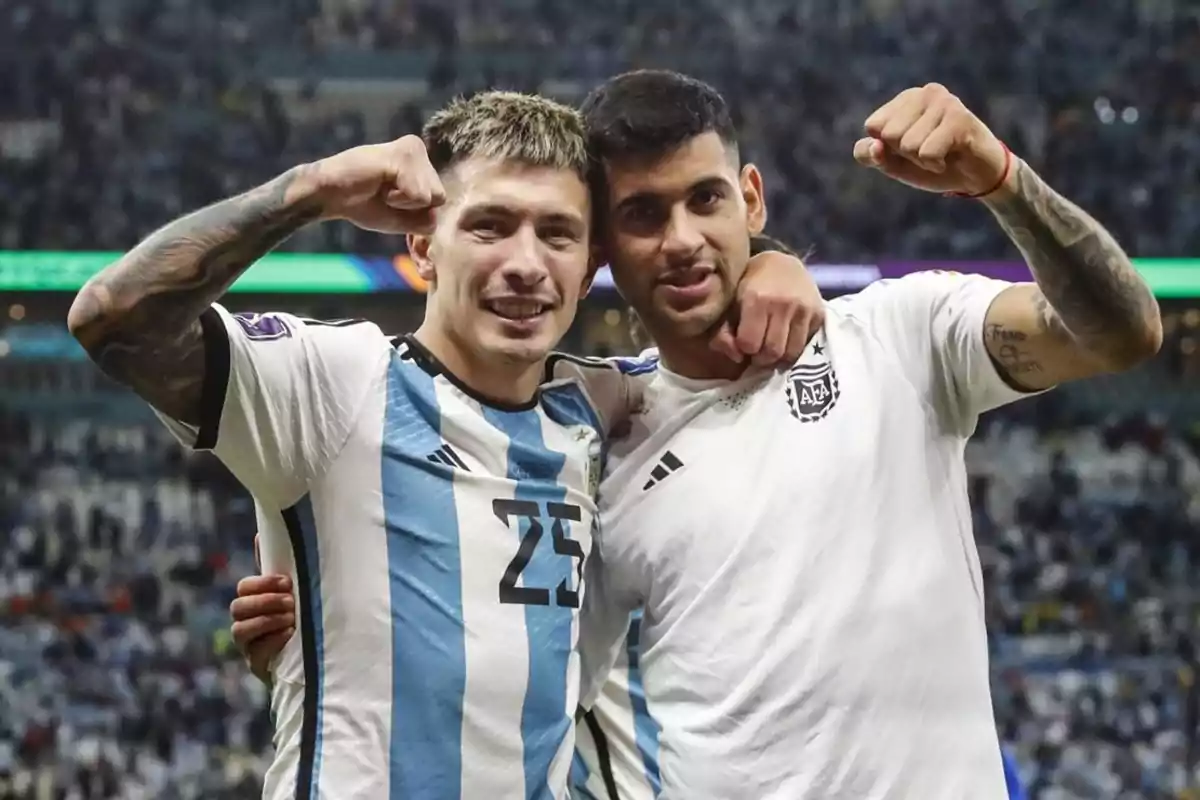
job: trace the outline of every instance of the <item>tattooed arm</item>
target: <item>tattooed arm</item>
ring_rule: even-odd
[[[1066,381],[1127,369],[1157,353],[1162,341],[1161,319],[1155,298],[1120,246],[1098,222],[1052,189],[1025,162],[1014,158],[1014,168],[1005,186],[983,200],[1025,257],[1037,283],[1009,287],[998,296],[987,313],[985,335],[988,351],[1010,381],[1027,389],[1043,389]]]
[[[168,224],[88,282],[77,296],[67,317],[70,330],[105,374],[128,386],[162,412],[185,423],[198,424],[205,369],[205,342],[200,316],[252,264],[292,234],[321,215],[310,166],[300,166],[251,191],[204,208]]]

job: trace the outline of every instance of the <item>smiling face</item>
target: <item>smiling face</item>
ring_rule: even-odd
[[[700,336],[713,328],[728,311],[750,256],[750,234],[762,230],[762,192],[760,175],[751,164],[739,170],[737,156],[714,131],[691,138],[665,156],[649,162],[638,158],[605,162],[608,209],[604,243],[617,285],[657,341]]]
[[[494,91],[455,100],[429,118],[422,133],[431,165],[439,172],[448,200],[437,212],[433,234],[408,237],[409,252],[420,277],[429,284],[425,318],[416,336],[454,374],[476,392],[502,402],[528,402],[540,381],[542,361],[571,325],[579,299],[589,284],[593,266],[589,245],[592,204],[586,184],[589,162],[582,118],[578,111],[541,96]]]
[[[618,287],[667,358],[679,363],[682,350],[705,351],[704,339],[729,311],[749,259],[750,236],[762,230],[766,216],[760,173],[751,165],[741,167],[735,131],[728,106],[718,91],[704,82],[671,71],[645,70],[621,74],[601,84],[586,97],[582,109],[594,165],[591,177],[593,196],[603,211],[600,238]]]
[[[431,280],[427,317],[436,320],[449,340],[473,355],[471,360],[531,364],[540,362],[567,332],[591,275],[589,245],[590,200],[585,182],[573,170],[533,166],[509,160],[472,157],[456,165],[445,179],[449,202],[439,211],[436,230],[431,237],[413,237],[410,246],[415,263]]]

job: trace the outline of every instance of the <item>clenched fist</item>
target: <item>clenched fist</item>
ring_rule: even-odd
[[[422,140],[418,136],[409,135],[388,143],[359,146],[315,162],[306,168],[321,203],[322,219],[344,219],[363,229],[391,234],[428,233],[433,229],[435,209],[445,202],[445,193],[440,178],[431,163]]]
[[[854,156],[859,163],[877,169],[892,178],[923,190],[977,196],[998,188],[1003,178],[1010,174],[1007,149],[985,124],[962,104],[960,99],[940,84],[933,83],[903,91],[868,117],[864,125],[866,136],[855,143]]]

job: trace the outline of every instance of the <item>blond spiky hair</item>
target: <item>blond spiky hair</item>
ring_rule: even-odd
[[[429,118],[423,129],[423,137],[432,165],[440,172],[467,158],[476,157],[513,160],[529,165],[572,170],[586,181],[588,165],[585,131],[582,117],[577,110],[540,96],[506,91],[488,91],[468,97],[457,98]]]

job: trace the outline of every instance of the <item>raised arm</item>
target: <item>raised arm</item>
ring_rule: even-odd
[[[1033,389],[1047,388],[1061,382],[1129,368],[1154,355],[1161,345],[1163,335],[1159,308],[1152,293],[1118,243],[1098,222],[1046,184],[1026,163],[1012,156],[1010,173],[1001,188],[982,199],[1023,254],[1037,282],[1008,288],[995,299],[987,315],[985,335],[989,352],[1015,383]]]
[[[183,217],[161,228],[116,262],[92,278],[77,295],[68,315],[68,327],[105,374],[128,386],[161,412],[188,424],[199,424],[205,364],[205,338],[200,316],[254,262],[300,228],[320,217],[321,209],[314,190],[313,166],[305,165],[289,171],[266,184]]]
[[[444,191],[419,137],[407,136],[390,143],[357,147],[290,171],[260,187],[188,215],[165,226],[87,283],[74,301],[68,317],[69,328],[105,373],[125,384],[169,417],[195,426],[199,421],[206,362],[203,313],[250,265],[303,226],[316,220],[345,219],[365,229],[391,233],[426,232],[432,225],[432,208],[444,202]]]
[[[1049,187],[1030,167],[1010,153],[988,127],[942,85],[932,84],[904,91],[871,115],[864,124],[866,136],[855,144],[855,159],[915,188],[981,198],[1024,255],[1037,284],[1017,284],[998,295],[985,317],[985,342],[991,356],[1010,382],[1029,389],[1043,389],[1068,380],[1129,368],[1157,352],[1163,338],[1158,304],[1122,249],[1100,224]]]

